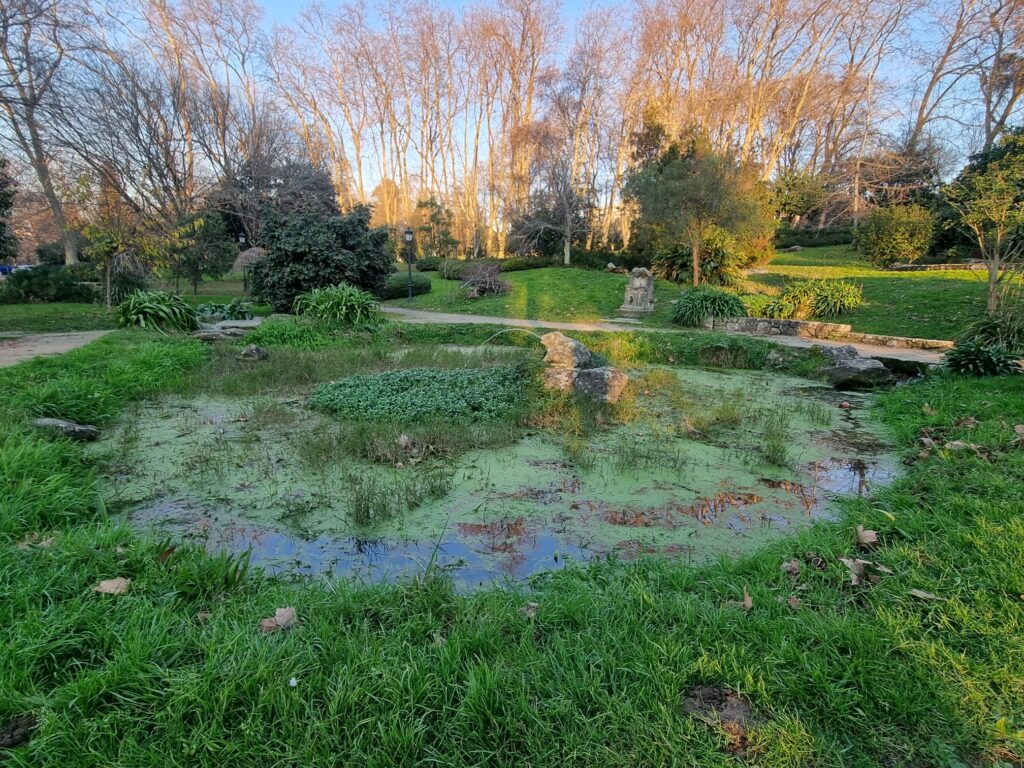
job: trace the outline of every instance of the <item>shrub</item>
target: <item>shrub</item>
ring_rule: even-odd
[[[757,317],[761,318],[770,317],[767,311],[773,300],[772,296],[765,294],[748,294],[740,297],[746,309],[747,313],[750,317]]]
[[[444,260],[440,257],[436,256],[429,256],[417,259],[415,262],[416,269],[420,272],[424,272],[437,271]]]
[[[763,308],[764,316],[779,319],[831,318],[858,307],[863,303],[862,288],[846,281],[834,279],[800,281],[789,284],[780,296],[772,298]]]
[[[880,267],[888,267],[896,263],[912,263],[926,254],[932,240],[934,225],[932,214],[918,204],[875,209],[867,216],[856,237],[856,247],[873,264]]]
[[[968,341],[959,344],[944,355],[944,363],[949,370],[962,375],[977,376],[995,376],[1022,373],[1021,354],[1012,352],[1001,344],[992,344],[981,341]]]
[[[487,369],[410,369],[357,375],[321,386],[309,396],[309,406],[345,418],[367,420],[390,420],[408,423],[430,417],[442,417],[448,419],[475,420],[507,417],[520,405],[524,394],[524,372],[521,366],[504,366]]]
[[[819,228],[811,227],[795,229],[783,226],[775,236],[775,246],[780,249],[789,248],[793,246],[812,247],[844,245],[852,243],[854,239],[854,234],[852,228],[848,226],[832,226]]]
[[[347,215],[327,217],[311,213],[287,217],[275,216],[265,225],[262,237],[267,254],[251,267],[253,293],[272,304],[277,312],[290,312],[297,297],[314,289],[346,283],[372,293],[381,292],[393,268],[393,255],[387,248],[387,229],[370,227],[370,209],[358,206]]]
[[[746,307],[737,295],[709,286],[702,285],[684,290],[675,304],[672,318],[675,323],[690,327],[700,327],[708,315],[719,317],[743,317],[747,315]]]
[[[991,345],[1000,345],[1014,353],[1024,353],[1024,303],[1019,299],[1004,300],[993,313],[983,315],[967,326],[960,338],[964,341],[973,341]]]
[[[500,267],[501,272],[514,272],[556,266],[557,262],[553,259],[541,257],[514,257],[500,260],[497,263]]]
[[[18,270],[9,275],[0,288],[0,303],[61,302],[92,302],[97,298],[93,288],[77,281],[73,272],[60,267],[50,267],[38,266],[28,270]]]
[[[196,312],[199,317],[218,315],[227,320],[245,320],[252,319],[253,315],[249,308],[249,304],[238,299],[234,299],[230,304],[216,303],[204,303],[196,306]]]
[[[331,344],[334,339],[329,329],[292,318],[276,318],[271,320],[266,320],[246,335],[243,341],[246,344],[253,344],[264,347],[280,346],[303,350],[313,350],[322,348]]]
[[[740,276],[740,266],[744,259],[740,252],[736,239],[724,230],[716,228],[702,243],[700,271],[702,283],[711,285],[728,286],[736,284]],[[659,250],[651,262],[651,270],[659,277],[677,283],[692,282],[692,255],[690,246],[683,242]]]
[[[165,330],[191,331],[198,328],[197,312],[195,308],[179,296],[164,292],[136,291],[125,298],[117,308],[118,325],[125,327],[135,326]]]
[[[358,327],[369,327],[379,325],[382,319],[378,302],[375,296],[354,286],[343,284],[314,289],[297,297],[294,303],[294,312],[310,319],[324,323]]]
[[[408,297],[408,278],[406,274],[399,273],[389,277],[383,289],[379,295],[383,299],[390,299]],[[420,274],[413,274],[413,295],[420,295],[430,292],[432,288],[432,282],[428,276]]]

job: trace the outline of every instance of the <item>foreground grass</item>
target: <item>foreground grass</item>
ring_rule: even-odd
[[[985,312],[985,290],[984,273],[967,271],[892,272],[878,269],[862,259],[848,246],[806,248],[800,253],[777,253],[763,274],[750,275],[751,280],[767,287],[780,288],[793,279],[830,278],[849,279],[863,286],[865,304],[842,316],[841,321],[852,325],[853,329],[860,332],[951,340],[967,324]]]
[[[0,465],[0,679],[0,723],[30,713],[39,725],[29,745],[9,751],[8,764],[29,766],[228,765],[584,765],[589,766],[736,765],[735,751],[749,763],[764,766],[942,766],[1019,764],[1024,723],[1024,650],[1019,640],[1024,627],[1024,449],[1013,446],[1015,420],[1024,410],[1024,378],[971,381],[940,378],[896,390],[880,399],[879,415],[894,430],[910,461],[905,478],[868,501],[850,504],[842,521],[823,524],[756,556],[697,569],[670,562],[599,563],[554,574],[531,585],[459,595],[433,573],[414,583],[371,588],[343,582],[269,580],[233,561],[139,537],[105,516],[92,470],[71,443],[45,441],[20,429],[25,416],[71,406],[93,391],[76,415],[104,422],[131,400],[185,385],[209,354],[195,343],[120,332],[57,360],[38,360],[0,372],[0,427],[5,427]],[[720,725],[684,714],[681,698],[696,683],[730,688],[750,698],[760,717],[739,746]],[[853,587],[839,558],[861,556],[893,569],[876,585]],[[297,608],[300,626],[261,635],[258,622],[284,605]],[[941,444],[961,438],[980,447],[916,457],[922,428]],[[881,545],[869,554],[857,552],[853,528],[857,523],[878,531]],[[97,595],[92,585],[117,576],[133,579],[125,596]],[[78,394],[62,403],[39,387],[53,375]],[[804,562],[798,579],[785,576],[778,566],[792,557]],[[16,543],[35,531],[53,544],[19,547]],[[535,616],[520,610],[528,600],[537,603]],[[749,611],[740,606],[745,589],[753,598]]]
[[[466,299],[458,281],[442,279],[437,272],[428,272],[433,286],[429,293],[416,296],[411,303],[406,299],[395,299],[388,303],[433,311],[476,314],[491,316],[553,321],[590,322],[618,316],[616,310],[621,306],[628,279],[625,275],[604,272],[559,268],[544,268],[507,273],[503,277],[511,284],[507,295]],[[678,296],[678,288],[665,280],[656,283],[657,310],[645,323],[659,325],[668,324],[671,312],[671,302]]]
[[[18,332],[31,333],[98,330],[110,329],[116,327],[116,318],[101,304],[67,303],[50,303],[48,304],[0,304],[0,332]]]

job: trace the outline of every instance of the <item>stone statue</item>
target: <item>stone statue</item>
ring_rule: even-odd
[[[624,303],[619,309],[620,314],[629,317],[643,316],[653,313],[655,301],[654,294],[654,279],[652,273],[646,268],[636,267],[630,273],[630,278],[625,293]]]

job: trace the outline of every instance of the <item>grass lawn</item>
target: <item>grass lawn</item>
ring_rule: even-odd
[[[616,311],[622,303],[628,278],[621,274],[560,268],[543,268],[506,273],[503,277],[511,284],[510,292],[502,296],[491,296],[473,300],[465,298],[459,290],[460,282],[442,279],[437,272],[427,272],[432,282],[432,292],[414,297],[411,304],[405,298],[390,300],[391,304],[435,311],[542,320],[588,322],[617,317]],[[678,295],[678,288],[664,280],[656,284],[657,311],[645,323],[665,325],[671,315],[671,303]]]
[[[99,479],[79,446],[31,433],[24,421],[35,414],[71,415],[106,426],[132,402],[185,388],[214,354],[195,341],[122,331],[59,358],[41,359],[0,371],[0,686],[0,734],[19,723],[31,733],[27,744],[0,751],[0,759],[17,766],[171,765],[206,766],[366,765],[701,766],[940,767],[1020,765],[1024,750],[1024,448],[1015,443],[1014,425],[1024,411],[1024,376],[976,380],[936,376],[883,394],[874,411],[895,436],[906,461],[904,477],[868,498],[847,503],[837,521],[819,523],[754,555],[694,569],[677,560],[604,561],[561,571],[530,584],[457,593],[441,574],[382,587],[328,579],[303,581],[270,578],[236,560],[140,536],[100,503]],[[724,688],[746,697],[757,715],[737,730],[686,712],[682,701],[695,685]],[[259,622],[284,607],[294,607],[299,621],[290,629],[262,634]],[[96,594],[98,581],[120,577],[132,580],[124,595]],[[855,586],[841,558],[870,560],[863,583]],[[975,449],[938,448],[920,456],[922,433],[939,444],[966,440]],[[858,549],[855,526],[877,531],[878,544]],[[779,568],[794,559],[799,567],[792,576]],[[367,344],[362,336],[336,343]]]
[[[0,332],[30,332],[35,333],[50,332],[101,330],[116,327],[116,319],[102,304],[52,303],[50,304],[0,304]]]
[[[763,273],[751,274],[750,281],[773,291],[792,279],[847,278],[863,286],[865,305],[840,318],[861,332],[943,339],[953,338],[967,323],[985,311],[985,285],[982,273],[965,271],[912,272],[883,271],[858,258],[848,246],[807,248],[799,253],[777,253]],[[586,270],[547,268],[506,274],[512,290],[506,295],[472,300],[461,297],[458,281],[442,280],[436,272],[429,273],[433,287],[430,293],[415,297],[411,305],[404,299],[391,300],[394,305],[437,311],[559,321],[590,321],[616,316],[627,280],[626,276]],[[668,325],[671,313],[671,303],[681,289],[665,280],[656,284],[657,312],[643,322],[648,325]]]
[[[880,270],[863,260],[848,246],[806,248],[798,253],[777,253],[763,274],[752,274],[750,280],[765,286],[782,287],[789,279],[832,278],[849,279],[863,286],[865,302],[863,306],[843,316],[841,322],[852,324],[854,331],[938,339],[950,339],[956,336],[967,323],[984,313],[986,288],[984,273],[967,271],[896,272]]]

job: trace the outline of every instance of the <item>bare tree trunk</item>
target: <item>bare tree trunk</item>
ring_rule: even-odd
[[[693,286],[695,287],[699,286],[701,274],[700,271],[700,261],[701,257],[700,250],[700,237],[696,237],[691,240],[692,265],[693,277]]]
[[[999,309],[1001,297],[1000,293],[999,274],[999,263],[993,260],[988,263],[988,281],[987,304],[986,308],[987,314],[992,315]]]

